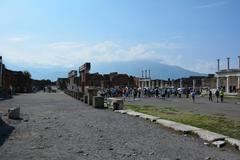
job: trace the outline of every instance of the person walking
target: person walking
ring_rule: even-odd
[[[196,94],[194,90],[193,90],[191,94],[193,102],[194,104],[195,102],[195,96]]]
[[[220,93],[220,98],[222,103],[223,103],[224,95],[224,93],[223,88]]]
[[[155,90],[155,95],[157,99],[159,96],[159,91],[157,87]]]
[[[218,101],[220,94],[218,88],[215,93],[215,95],[217,99],[217,104],[218,102]]]
[[[213,102],[211,101],[213,101],[212,96],[212,92],[213,91],[209,90],[209,101]]]

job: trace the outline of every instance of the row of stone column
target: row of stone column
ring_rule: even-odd
[[[229,80],[230,76],[225,76],[226,80],[226,92],[229,93]],[[216,82],[216,88],[219,89],[220,85],[219,87],[220,82],[219,78],[224,78],[222,77],[217,77]],[[238,79],[237,87],[239,90],[240,86],[240,76],[237,77]]]

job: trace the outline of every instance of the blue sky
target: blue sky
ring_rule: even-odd
[[[240,0],[120,0],[89,0],[85,1],[81,0],[0,0],[0,52],[7,67],[18,70],[28,70],[32,71],[33,78],[46,78],[46,72],[52,73],[79,67],[84,61],[89,61],[95,64],[100,64],[106,62],[142,60],[151,61],[157,61],[164,64],[177,65],[190,70],[203,73],[213,73],[216,69],[216,59],[221,58],[221,68],[226,67],[226,56],[231,57],[231,67],[237,67],[237,56],[240,55]],[[34,73],[35,70],[43,70],[39,72]]]

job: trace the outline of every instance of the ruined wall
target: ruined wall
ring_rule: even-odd
[[[11,93],[27,93],[32,91],[32,81],[30,75],[26,74],[23,72],[19,71],[15,71],[9,70],[4,67],[6,66],[2,64],[2,69],[1,90],[4,95],[9,94],[11,90]]]

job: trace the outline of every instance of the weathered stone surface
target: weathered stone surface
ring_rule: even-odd
[[[192,131],[195,133],[201,138],[204,140],[209,141],[207,142],[212,142],[220,140],[226,140],[224,139],[228,137],[217,133],[216,133],[201,129],[200,130]]]
[[[127,114],[127,110],[115,110],[114,112],[125,114]]]
[[[104,97],[100,96],[93,96],[93,107],[98,108],[104,108]]]
[[[18,108],[12,108],[8,109],[8,118],[11,119],[20,119],[20,107],[16,107]]]
[[[126,110],[126,113],[129,115],[138,117],[143,113],[136,112],[132,110]]]
[[[158,117],[157,117],[145,114],[140,114],[140,116],[138,116],[147,120],[149,120],[153,122],[154,122],[160,118]]]
[[[226,142],[222,140],[220,141],[214,141],[212,144],[216,146],[218,147],[216,148],[220,148],[223,147],[226,143]]]
[[[107,98],[107,105],[108,107],[113,109],[114,110],[121,110],[125,107],[123,107],[124,105],[123,104],[123,100],[119,98]]]
[[[240,150],[240,140],[239,140],[232,138],[228,138],[228,136],[225,140],[232,145],[237,147],[238,150]]]
[[[171,128],[177,131],[186,132],[191,132],[196,131],[201,129],[194,127],[187,125],[186,125],[179,123],[167,120],[162,119],[158,119],[157,121],[156,119],[156,122],[166,127]]]

